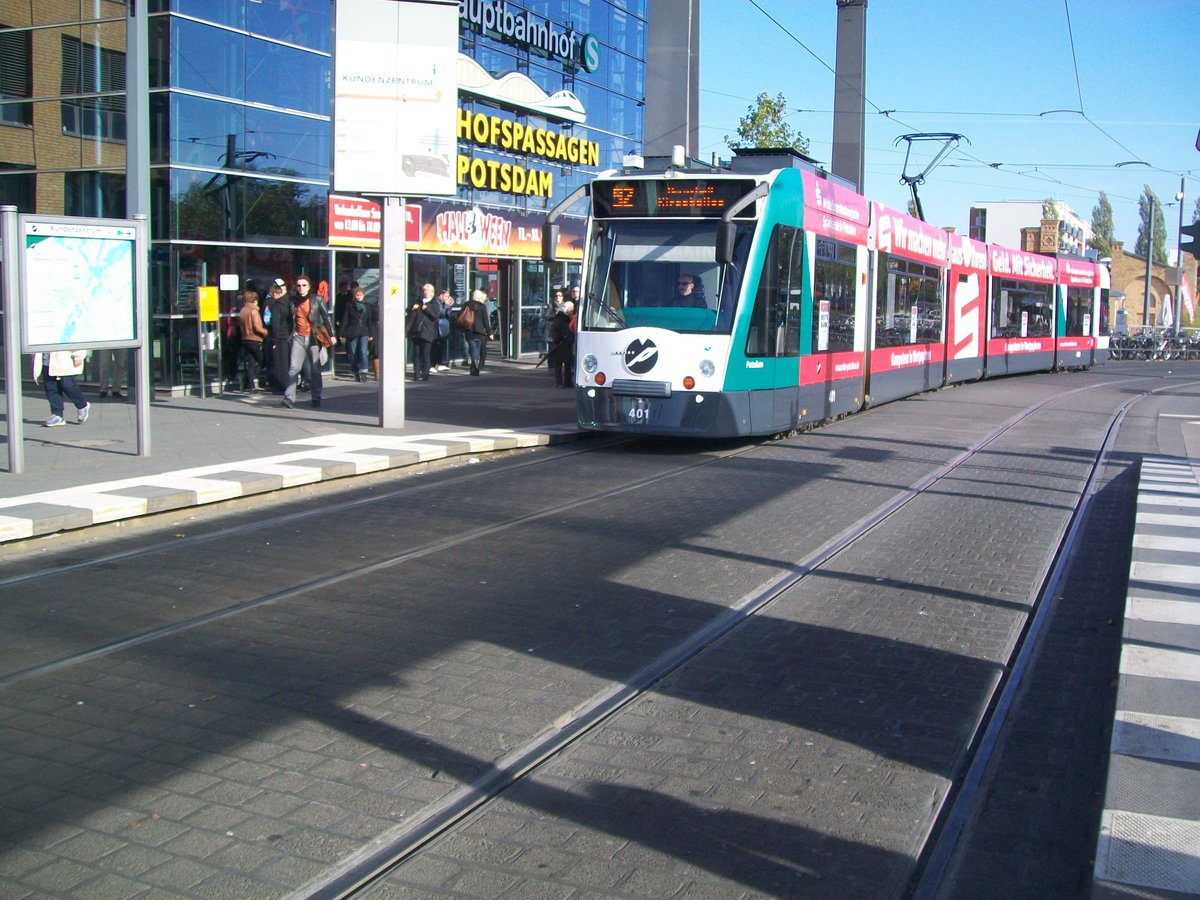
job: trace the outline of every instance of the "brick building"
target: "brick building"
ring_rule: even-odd
[[[1177,297],[1173,267],[1153,264],[1151,270],[1149,321],[1144,323],[1146,262],[1145,257],[1125,251],[1122,242],[1114,242],[1111,266],[1112,277],[1109,310],[1109,323],[1118,322],[1118,310],[1124,310],[1127,326],[1130,331],[1140,330],[1145,323],[1154,328],[1161,323],[1164,297],[1169,293],[1174,301]],[[1189,283],[1193,300],[1193,312],[1190,316],[1185,302],[1181,311],[1179,322],[1181,328],[1200,327],[1200,311],[1195,308],[1195,293],[1197,282],[1197,263],[1190,255],[1185,255],[1184,276]]]

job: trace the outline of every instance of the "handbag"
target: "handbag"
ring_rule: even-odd
[[[450,321],[444,317],[437,320],[437,328],[439,337],[444,338],[448,337],[450,333]]]
[[[469,305],[464,305],[458,316],[456,323],[461,330],[468,331],[473,327],[475,319],[475,313]]]
[[[333,345],[333,338],[329,329],[326,325],[322,324],[314,330],[314,336],[317,342],[322,348],[327,348]]]

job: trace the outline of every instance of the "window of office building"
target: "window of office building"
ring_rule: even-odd
[[[124,142],[126,133],[125,53],[84,42],[73,36],[63,35],[61,39],[62,49],[62,66],[61,89],[64,98],[61,102],[63,135]]]
[[[0,124],[30,127],[33,121],[33,107],[31,103],[12,102],[32,97],[31,34],[28,30],[0,32]]]

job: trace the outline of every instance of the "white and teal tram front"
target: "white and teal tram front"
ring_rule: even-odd
[[[863,406],[865,317],[860,314],[866,294],[867,201],[798,157],[740,155],[728,170],[682,170],[604,174],[589,184],[590,210],[580,307],[577,311],[575,380],[578,424],[585,429],[719,437],[784,432],[800,424],[854,411]],[[552,213],[543,239],[550,248],[556,243]]]

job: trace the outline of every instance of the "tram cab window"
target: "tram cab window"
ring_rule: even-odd
[[[993,284],[990,333],[993,338],[1042,337],[1051,335],[1053,319],[1052,285],[1011,279],[996,279]]]
[[[855,343],[855,326],[857,254],[854,246],[822,237],[815,240],[815,260],[812,283],[813,299],[812,313],[813,319],[812,352],[837,352],[853,350]]]
[[[608,221],[596,229],[589,255],[588,290],[582,301],[579,323],[583,330],[614,330],[627,327],[657,327],[687,333],[729,333],[740,285],[740,274],[752,235],[752,227],[740,225],[735,245],[735,264],[718,264],[715,259],[714,225],[710,222],[674,222]]]
[[[875,310],[875,347],[893,346],[941,342],[943,336],[943,282],[941,269],[901,258],[891,254],[881,253],[879,257]]]
[[[799,229],[790,226],[776,225],[772,235],[760,274],[747,336],[746,353],[750,357],[795,356],[799,355],[800,327],[802,308],[803,234]]]

